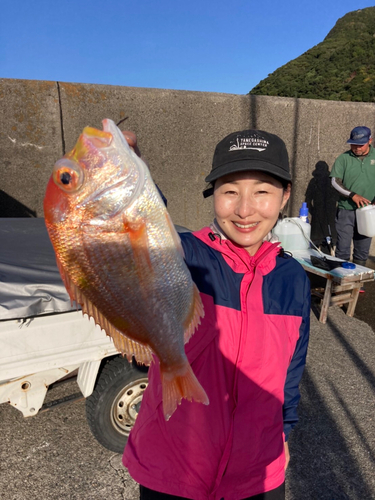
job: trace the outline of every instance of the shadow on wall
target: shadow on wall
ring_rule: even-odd
[[[0,189],[0,217],[30,217],[34,218],[37,216],[36,212],[30,209]]]
[[[320,161],[315,165],[315,169],[312,173],[312,178],[309,183],[305,194],[305,198],[311,218],[311,239],[316,245],[320,244],[327,236],[331,235],[335,244],[336,239],[335,220],[337,202],[339,198],[339,194],[332,188],[331,183],[329,167],[325,161]]]

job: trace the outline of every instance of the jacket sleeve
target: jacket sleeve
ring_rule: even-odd
[[[311,294],[309,281],[306,275],[304,290],[304,300],[302,321],[299,332],[299,338],[296,345],[295,351],[288,369],[286,379],[284,390],[284,397],[283,414],[285,441],[287,441],[291,430],[295,426],[298,421],[297,408],[300,397],[299,384],[302,376],[306,361],[307,350],[309,338],[310,322],[310,308]]]

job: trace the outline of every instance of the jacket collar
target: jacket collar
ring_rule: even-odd
[[[271,234],[267,235],[263,243],[255,255],[251,256],[245,249],[237,246],[230,240],[226,236],[222,231],[215,219],[209,226],[204,228],[199,231],[192,233],[198,238],[212,248],[221,253],[226,261],[235,272],[245,273],[249,271],[253,271],[256,267],[260,271],[262,275],[268,274],[276,266],[276,256],[280,253],[281,247],[278,241],[274,242]]]

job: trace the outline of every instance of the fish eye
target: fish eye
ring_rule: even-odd
[[[70,184],[72,179],[72,175],[68,172],[64,172],[60,174],[60,179],[63,184],[66,185]]]
[[[62,159],[55,163],[53,174],[53,177],[56,184],[63,190],[67,192],[75,192],[82,186],[83,182],[83,170],[78,164],[74,163],[70,160],[66,159]]]

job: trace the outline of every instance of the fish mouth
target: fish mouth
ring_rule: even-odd
[[[103,131],[95,128],[86,126],[83,131],[83,134],[96,148],[100,149],[110,147],[114,138],[112,132],[108,131],[103,127]]]
[[[109,161],[109,174],[96,191],[91,193],[85,200],[82,200],[81,207],[88,208],[99,214],[100,210],[104,210],[104,217],[112,216],[116,215],[133,204],[139,195],[146,179],[146,175],[147,168],[143,162],[130,147],[121,131],[112,120],[106,118],[103,122],[103,131],[92,128],[86,128],[83,133],[85,140],[91,143],[103,156],[103,162]],[[98,203],[103,206],[94,208]]]

